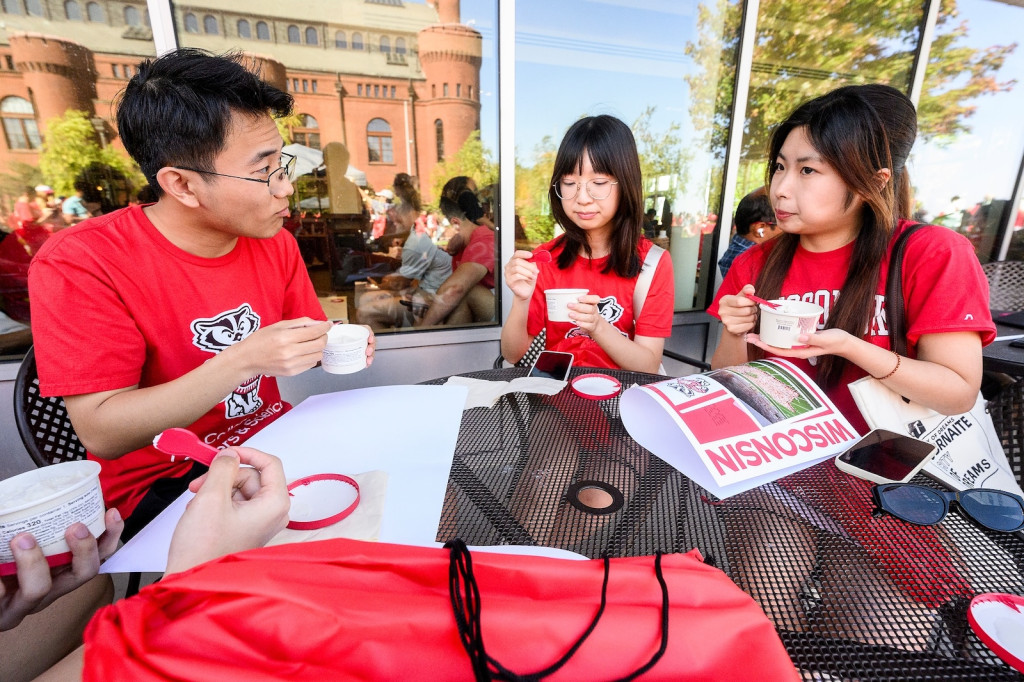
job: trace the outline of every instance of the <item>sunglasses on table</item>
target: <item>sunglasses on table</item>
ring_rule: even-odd
[[[913,524],[928,526],[938,523],[948,514],[951,504],[956,503],[967,516],[986,528],[1003,532],[1012,532],[1024,529],[1024,500],[1020,496],[999,490],[981,488],[955,492],[947,492],[919,485],[898,483],[875,485],[872,492],[876,506],[875,517],[884,512]]]

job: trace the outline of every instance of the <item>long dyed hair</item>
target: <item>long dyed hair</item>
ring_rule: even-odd
[[[898,219],[909,214],[909,181],[904,166],[916,133],[916,113],[908,98],[888,86],[844,86],[801,105],[774,131],[770,141],[765,183],[770,187],[782,145],[792,131],[802,128],[819,154],[839,175],[847,187],[845,207],[849,208],[858,195],[863,199],[859,231],[855,239],[850,268],[825,326],[841,329],[860,339],[869,328],[883,260]],[[755,283],[760,296],[770,299],[778,297],[799,243],[799,235],[784,233],[777,238]],[[826,355],[819,358],[818,383],[827,388],[837,385],[847,361],[839,356]],[[880,185],[877,173],[885,167],[893,171],[891,180]]]

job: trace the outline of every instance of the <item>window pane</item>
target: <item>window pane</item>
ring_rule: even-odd
[[[356,1],[341,3],[283,3],[273,15],[236,3],[225,16],[192,4],[173,16],[183,25],[186,13],[208,14],[231,22],[226,33],[222,25],[219,52],[234,49],[258,53],[263,74],[294,97],[296,118],[283,126],[287,142],[329,155],[344,140],[350,155],[348,179],[364,188],[370,201],[383,189],[393,193],[396,173],[408,173],[424,207],[433,207],[429,222],[424,214],[420,231],[429,231],[431,243],[443,252],[456,230],[445,231],[444,218],[436,212],[440,190],[451,176],[473,175],[483,197],[498,178],[495,159],[498,147],[496,40],[497,0],[462,0],[458,3],[409,0],[382,6],[369,3],[357,13],[345,9],[364,5]],[[328,177],[318,164],[297,178],[291,201],[296,214],[292,224],[315,287],[321,296],[345,296],[349,320],[370,324],[381,333],[422,324],[422,316],[400,303],[402,288],[380,290],[356,307],[369,278],[399,272],[403,259],[392,240],[408,238],[408,231],[399,231],[379,200],[363,215],[364,202],[358,191],[347,194],[351,205],[331,207],[330,200],[343,194],[328,190],[340,179]],[[468,303],[439,317],[439,324],[494,324],[495,297],[490,276],[469,310]],[[463,97],[472,83],[478,100],[435,97],[442,83],[461,83]],[[210,48],[209,39],[176,26],[182,47]],[[271,44],[254,44],[232,28],[244,19],[254,25],[254,36]],[[442,165],[435,154],[438,138],[434,120],[444,120]],[[500,255],[487,251],[485,230],[477,235],[490,257],[488,270],[493,272]],[[324,224],[328,215],[337,215],[330,227]],[[322,40],[333,41],[333,48],[324,50]]]
[[[215,35],[219,34],[218,23],[215,17],[207,14],[204,18],[204,32],[209,35]]]
[[[956,16],[940,12],[936,28],[937,40],[931,51],[919,109],[919,133],[910,166],[919,218],[946,226],[964,234],[972,243],[981,262],[997,259],[1007,229],[1011,230],[1009,260],[1024,260],[1024,239],[1019,212],[1010,205],[1024,150],[1024,127],[1019,124],[1024,107],[1024,54],[1019,45],[1024,8],[990,0],[961,0],[955,7],[943,5],[944,10],[955,9]]]
[[[249,21],[243,19],[238,21],[237,25],[237,29],[239,37],[244,38],[251,38],[251,29]]]
[[[139,12],[135,7],[127,6],[124,10],[124,19],[126,24],[130,26],[140,26],[140,17]]]
[[[147,183],[134,168],[115,133],[114,112],[110,104],[125,85],[126,69],[155,54],[152,40],[122,37],[133,15],[140,21],[143,2],[106,3],[102,0],[57,0],[44,6],[40,0],[21,0],[28,11],[13,15],[5,4],[4,83],[0,90],[0,170],[8,189],[0,189],[9,212],[22,188],[47,185],[55,191],[32,196],[41,213],[38,225],[26,229],[24,244],[9,236],[0,242],[0,326],[10,330],[12,320],[28,325],[30,319],[26,272],[29,261],[54,231],[65,228],[61,201],[74,194],[74,183],[86,183],[85,206],[96,215],[123,208]],[[16,334],[0,333],[0,356],[22,353],[32,343],[30,330],[26,326]],[[21,68],[25,63],[38,63],[40,68]],[[43,151],[43,132],[49,148]]]
[[[194,14],[189,13],[185,15],[185,30],[190,33],[199,33],[198,20]]]
[[[2,6],[5,13],[8,14],[16,15],[25,14],[20,0],[3,0]]]
[[[583,115],[612,114],[631,126],[638,144],[644,187],[644,209],[648,216],[645,233],[670,252],[675,274],[675,309],[681,311],[704,307],[704,293],[716,269],[702,266],[702,256],[712,245],[713,215],[719,210],[741,8],[737,0],[708,3],[685,0],[675,3],[645,3],[636,7],[573,0],[559,4],[559,14],[573,18],[571,24],[551,20],[552,4],[543,0],[517,1],[516,50],[516,164],[524,170],[517,174],[517,213],[524,227],[516,242],[529,248],[553,238],[560,229],[555,224],[547,198],[554,155],[568,127]]]

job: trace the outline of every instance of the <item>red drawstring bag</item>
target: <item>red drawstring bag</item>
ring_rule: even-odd
[[[702,563],[699,553],[583,561],[477,552],[471,557],[459,540],[449,549],[392,545],[341,539],[270,547],[229,556],[172,576],[100,611],[85,632],[85,681],[120,680],[274,680],[543,679],[558,680],[661,679],[797,679],[796,671],[773,627],[759,607],[719,570]]]

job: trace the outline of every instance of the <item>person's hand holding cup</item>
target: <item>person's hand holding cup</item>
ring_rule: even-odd
[[[589,293],[589,289],[577,288],[563,288],[561,289],[549,289],[545,290],[545,294],[547,306],[547,316],[550,321],[559,322],[573,322],[568,305],[571,303],[578,303],[581,296],[585,296]]]

